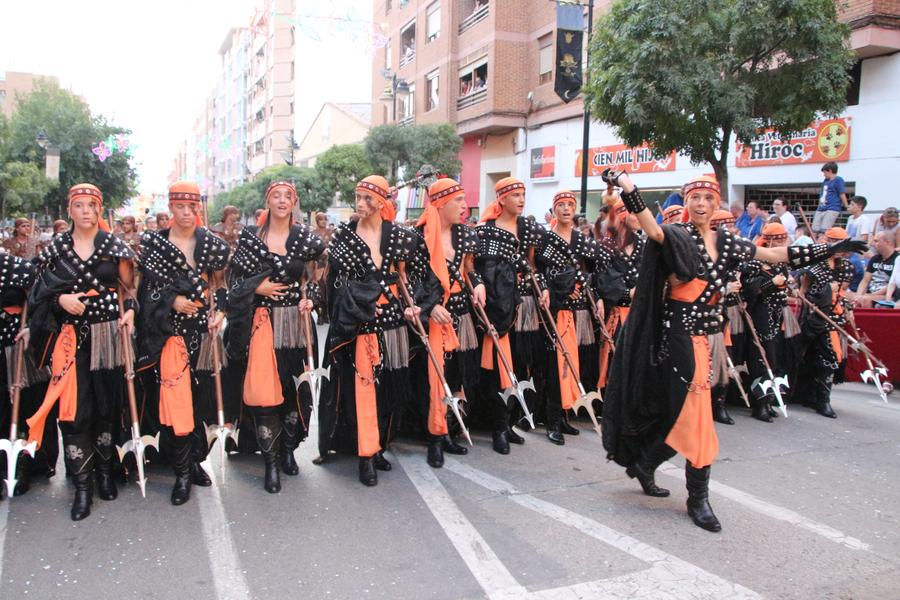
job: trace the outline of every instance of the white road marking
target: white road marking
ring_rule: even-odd
[[[4,555],[5,541],[7,530],[9,508],[10,502],[13,499],[7,498],[0,503],[0,590],[3,586],[3,575]]]
[[[854,550],[870,550],[870,545],[829,526],[805,517],[794,511],[771,503],[756,496],[721,483],[710,480],[710,491],[718,495],[729,499],[759,514],[791,524]],[[684,469],[670,462],[665,462],[658,472],[683,480],[685,479]]]
[[[398,452],[399,462],[478,582],[491,600],[513,596],[523,599],[558,600],[592,598],[704,598],[755,599],[761,597],[751,590],[723,579],[665,552],[616,531],[593,520],[515,489],[511,484],[448,457],[445,462],[445,469],[537,513],[560,522],[651,565],[648,569],[614,578],[531,592],[520,586],[453,501],[435,473],[419,455]]]
[[[524,598],[528,596],[527,590],[517,582],[513,575],[509,572],[477,530],[459,509],[433,471],[421,457],[406,453],[394,452],[404,470],[461,557],[489,598],[494,599],[507,598],[511,599]]]
[[[232,538],[219,487],[219,478],[214,478],[214,485],[208,488],[192,487],[192,500],[199,503],[202,527],[217,600],[252,600],[247,582],[239,562],[237,552]],[[204,464],[210,473],[215,470],[211,455]]]

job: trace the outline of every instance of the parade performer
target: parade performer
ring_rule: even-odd
[[[716,371],[723,369],[723,344],[711,338],[722,338],[722,300],[728,275],[743,261],[756,258],[772,263],[789,262],[796,267],[821,261],[838,252],[860,250],[863,245],[848,241],[831,246],[823,244],[788,249],[757,247],[721,228],[712,231],[708,224],[720,200],[719,183],[711,177],[701,176],[683,187],[689,222],[659,227],[628,175],[607,169],[602,177],[623,188],[622,197],[630,213],[636,214],[650,241],[644,252],[640,279],[631,312],[614,359],[604,407],[604,445],[611,459],[624,466],[629,477],[637,477],[646,495],[664,497],[670,493],[656,485],[653,473],[660,464],[678,452],[685,456],[689,514],[696,525],[708,531],[721,531],[721,526],[708,502],[709,469],[719,450],[712,418],[710,388]]]
[[[243,367],[243,400],[253,419],[257,442],[265,463],[265,489],[272,494],[280,490],[279,466],[288,475],[297,475],[299,471],[293,452],[306,436],[312,403],[309,384],[301,386],[303,396],[294,380],[303,373],[306,356],[306,343],[300,319],[308,318],[314,303],[306,297],[317,297],[315,291],[302,293],[301,287],[308,284],[307,266],[324,252],[324,242],[304,225],[293,223],[292,211],[298,200],[294,183],[274,180],[266,189],[266,209],[256,227],[247,227],[242,230],[230,263],[229,277],[228,322],[225,337],[231,368]],[[316,338],[314,329],[311,336],[314,346]],[[316,345],[313,355],[319,357]],[[315,370],[317,364],[307,366]]]
[[[238,208],[231,205],[223,207],[222,220],[211,227],[211,231],[224,240],[228,245],[231,252],[235,252],[243,228],[243,224],[239,222],[240,216],[240,212]]]
[[[365,486],[377,485],[377,470],[388,471],[393,467],[382,454],[392,432],[391,416],[408,403],[410,393],[408,328],[405,319],[421,313],[418,307],[402,308],[397,285],[398,269],[408,258],[414,246],[415,233],[394,224],[395,212],[388,183],[383,177],[372,175],[360,181],[356,188],[356,211],[360,218],[355,222],[341,224],[334,232],[329,249],[329,263],[327,280],[330,323],[325,350],[325,365],[331,367],[331,377],[324,388],[319,409],[319,464],[327,459],[332,451],[356,452],[359,457],[359,479]]]
[[[747,302],[746,313],[750,318],[765,352],[766,358],[776,377],[785,377],[788,358],[787,340],[793,338],[800,332],[798,321],[788,307],[788,284],[790,277],[787,265],[782,263],[773,265],[753,259],[745,265],[742,272],[743,295]],[[752,383],[750,387],[753,398],[752,416],[760,421],[771,422],[777,414],[772,407],[773,390],[765,391],[757,384],[769,377],[756,344],[749,344],[747,355],[747,362]],[[781,223],[769,223],[764,226],[756,244],[763,247],[775,248],[788,246],[787,229]],[[776,380],[772,385],[779,385]]]
[[[116,234],[132,251],[133,253],[137,254],[139,250],[141,234],[137,230],[136,221],[133,216],[126,216],[122,218],[121,223],[122,228],[120,232]]]
[[[525,187],[523,181],[507,176],[495,184],[496,199],[487,206],[476,229],[479,239],[479,245],[474,266],[484,282],[486,293],[485,310],[499,337],[500,347],[495,349],[492,337],[485,335],[482,348],[481,367],[482,396],[491,407],[493,447],[496,452],[507,455],[510,451],[509,443],[523,444],[525,439],[511,429],[511,412],[507,402],[498,397],[499,391],[510,388],[512,383],[496,353],[503,352],[507,360],[511,360],[516,378],[523,381],[531,375],[541,397],[543,390],[543,380],[546,369],[546,342],[542,332],[528,274],[533,270],[533,253],[543,234],[542,229],[533,221],[521,216],[525,206]],[[549,293],[545,288],[539,291],[544,306],[549,306]]]
[[[600,294],[608,307],[607,314],[606,328],[611,338],[615,339],[620,329],[625,323],[629,313],[633,295],[638,281],[643,250],[646,240],[637,217],[628,212],[620,196],[611,210],[610,218],[613,235],[610,245],[604,246],[612,249],[614,256],[611,268],[595,277]],[[603,389],[607,385],[609,369],[613,354],[613,344],[605,338],[600,350],[600,367],[598,388]]]
[[[12,234],[9,238],[3,240],[3,248],[13,255],[23,259],[30,260],[34,258],[38,250],[38,239],[37,234],[33,230],[34,225],[33,221],[26,218],[15,218]]]
[[[176,478],[171,495],[172,505],[181,505],[189,500],[192,485],[209,486],[211,481],[200,465],[209,450],[204,424],[215,423],[212,343],[221,343],[218,333],[224,314],[219,310],[210,315],[208,289],[215,290],[218,309],[227,306],[222,273],[228,258],[228,245],[201,224],[201,196],[196,182],[178,181],[169,187],[170,228],[145,232],[141,240],[139,298],[141,310],[138,332],[138,370],[151,372],[149,396],[151,404],[157,404],[159,424],[162,430],[162,447],[172,463]]]
[[[592,316],[586,288],[593,285],[592,274],[604,271],[612,261],[612,254],[592,239],[586,237],[574,228],[577,200],[574,193],[564,189],[553,196],[552,208],[554,217],[550,230],[543,238],[535,254],[536,264],[545,277],[550,295],[550,308],[555,316],[561,344],[566,348],[584,388],[589,391],[595,389],[599,375],[599,355],[593,319],[603,320],[602,303],[597,303],[597,314]],[[545,420],[548,440],[560,446],[565,443],[564,434],[579,435],[579,430],[568,423],[565,412],[571,409],[580,396],[578,385],[566,365],[561,348],[550,354],[547,384],[548,393]]]
[[[443,177],[428,187],[428,203],[417,223],[417,228],[426,245],[431,269],[440,285],[441,298],[430,312],[428,324],[428,337],[438,361],[444,361],[444,375],[454,395],[464,398],[471,398],[477,385],[479,373],[477,352],[479,345],[472,314],[472,308],[464,277],[474,286],[474,302],[484,307],[485,287],[473,266],[479,240],[474,230],[463,224],[467,211],[464,189],[456,180]],[[451,439],[447,421],[447,408],[443,401],[444,392],[434,366],[428,363],[428,389],[427,430],[429,435],[427,461],[431,467],[440,468],[444,462],[443,452],[464,456],[468,450]]]
[[[834,327],[808,307],[804,306],[800,318],[804,344],[797,381],[795,397],[802,400],[805,405],[814,408],[818,414],[830,418],[838,418],[830,403],[830,395],[835,376],[847,355],[845,341]],[[840,326],[845,326],[847,306],[844,300],[844,295],[853,276],[853,267],[843,254],[837,254],[800,272],[800,293]],[[826,243],[836,244],[845,243],[849,236],[844,228],[832,227],[825,232]]]
[[[51,367],[51,380],[43,403],[28,420],[29,440],[41,444],[48,416],[58,402],[66,468],[75,485],[75,496],[70,517],[76,521],[89,517],[93,498],[95,469],[98,477],[99,496],[105,501],[117,498],[117,488],[111,473],[116,440],[121,436],[124,393],[124,358],[119,335],[131,336],[136,307],[133,297],[133,254],[122,241],[111,234],[102,216],[103,195],[95,185],[78,183],[68,191],[68,213],[73,223],[73,230],[56,236],[35,260],[40,275],[29,297],[29,320],[33,344],[37,344],[37,352]],[[118,297],[125,293],[124,314],[120,314]]]
[[[18,426],[19,434],[27,437],[26,419],[32,415],[41,403],[46,391],[46,383],[49,378],[47,369],[38,369],[34,362],[33,354],[26,348],[23,354],[22,381],[16,381],[17,363],[17,340],[21,337],[28,346],[28,330],[20,332],[22,315],[27,295],[35,280],[35,269],[31,263],[9,253],[0,251],[0,349],[0,437],[10,431],[11,419],[11,400],[14,386],[20,386],[20,410]],[[54,472],[58,451],[56,410],[53,410],[46,419],[43,443],[35,459],[23,452],[17,457],[14,496],[22,495],[28,491],[30,475],[34,472],[41,472],[51,476]],[[10,457],[4,452],[0,457],[0,473],[6,474],[7,470],[3,460]]]

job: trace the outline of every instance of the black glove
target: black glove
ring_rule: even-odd
[[[619,176],[626,172],[623,170],[618,170],[608,167],[601,174],[601,179],[609,185],[615,186],[619,186],[618,181]]]
[[[861,254],[865,253],[869,248],[868,244],[865,241],[846,239],[828,246],[828,253],[832,256],[839,253],[850,252]]]

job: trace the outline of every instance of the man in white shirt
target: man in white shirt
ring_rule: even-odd
[[[850,199],[848,210],[851,216],[848,219],[846,227],[850,239],[864,241],[868,243],[872,241],[872,233],[874,225],[872,216],[863,214],[867,204],[867,199],[862,196],[855,196]]]
[[[789,210],[788,202],[782,198],[776,198],[773,202],[773,211],[787,231],[790,240],[794,239],[797,226],[797,222],[795,217]]]
[[[893,308],[896,310],[900,310],[900,257],[899,255],[895,262],[892,274],[886,292],[886,302],[893,302]]]

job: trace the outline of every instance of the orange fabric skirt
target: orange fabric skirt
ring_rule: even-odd
[[[40,447],[47,417],[58,400],[60,404],[59,421],[66,422],[71,422],[75,420],[77,405],[77,373],[75,364],[77,348],[77,338],[74,326],[66,323],[62,328],[55,342],[51,359],[51,379],[44,400],[34,415],[26,420],[29,427],[29,442],[34,442]]]
[[[274,335],[269,310],[264,307],[258,307],[254,313],[249,350],[247,368],[243,384],[243,397],[246,405],[257,407],[271,407],[283,404],[284,400],[282,388],[277,366],[274,343]]]
[[[568,310],[560,310],[557,314],[557,327],[561,341],[569,355],[575,374],[571,371],[566,363],[562,350],[558,346],[556,350],[561,406],[563,410],[570,410],[580,396],[579,383],[580,371],[576,325],[573,313]]]
[[[184,436],[190,434],[194,428],[194,418],[192,400],[191,377],[188,351],[182,336],[173,336],[168,338],[163,348],[160,360],[160,401],[159,408],[161,424],[172,427],[176,436]]]
[[[609,341],[604,339],[600,352],[600,373],[598,383],[598,389],[602,389],[606,387],[608,380],[608,375],[613,352]],[[620,327],[624,325],[630,311],[630,307],[618,306],[612,309],[611,313],[606,322],[606,328],[609,333],[610,337],[614,339]]]
[[[436,436],[449,434],[446,419],[446,406],[444,402],[444,390],[438,373],[430,358],[428,364],[429,394],[429,404],[428,425],[429,433]],[[451,324],[440,325],[430,320],[428,334],[429,342],[439,367],[443,373],[445,361],[444,356],[446,352],[451,352],[459,348],[459,340]]]
[[[371,457],[381,450],[377,408],[376,385],[373,368],[381,362],[377,334],[373,333],[359,334],[356,339],[355,356],[355,397],[357,424],[358,450],[358,457]]]
[[[502,359],[498,358],[495,366],[494,353],[494,346],[493,339],[489,334],[485,334],[482,350],[481,365],[483,369],[490,370],[499,369],[501,389],[505,390],[513,385],[509,377],[503,365]],[[508,334],[498,337],[499,346],[497,349],[497,353],[502,353],[507,360],[509,365],[513,368],[511,348]]]
[[[710,382],[709,383],[710,345],[707,336],[690,336],[693,349],[694,367],[693,377],[681,410],[675,423],[665,439],[666,443],[685,457],[694,467],[701,468],[712,464],[718,452],[719,444],[712,417]]]

